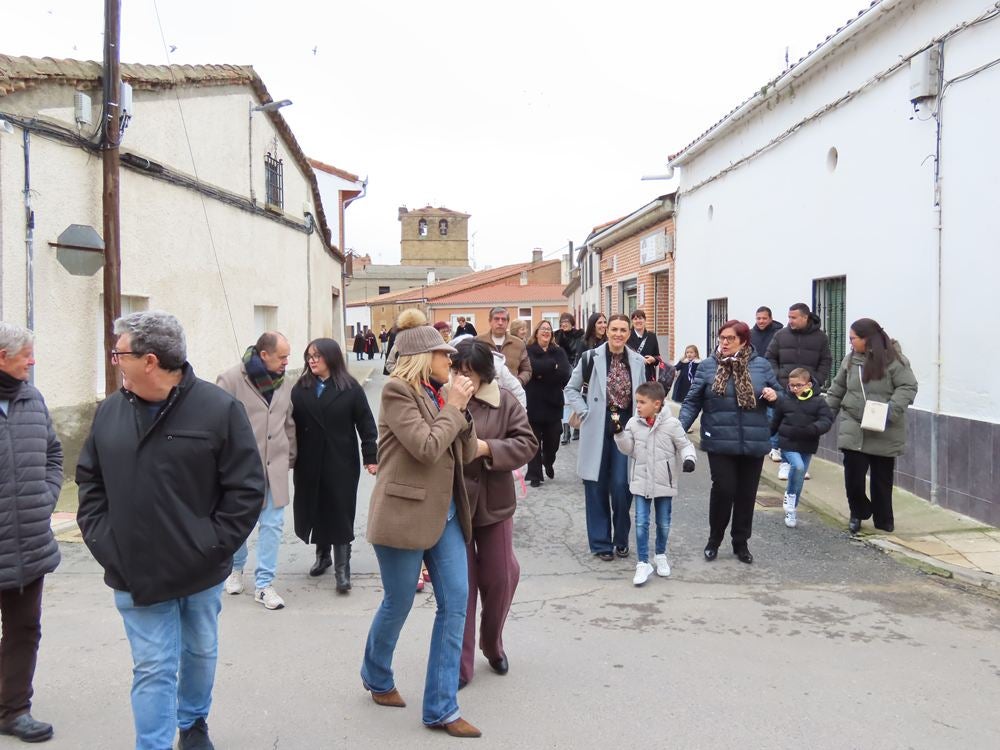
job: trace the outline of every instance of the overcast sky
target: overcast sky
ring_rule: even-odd
[[[295,104],[282,111],[308,155],[369,178],[368,196],[348,208],[346,245],[383,263],[399,258],[398,206],[440,205],[470,213],[476,267],[529,260],[533,246],[555,258],[570,239],[579,244],[594,225],[628,214],[671,188],[672,183],[639,181],[642,175],[662,172],[667,156],[681,148],[783,69],[786,46],[794,62],[868,4],[868,0],[679,0],[595,2],[455,2],[321,2],[317,0],[158,0],[159,25],[153,0],[123,0],[122,62],[252,64],[275,99],[290,98]],[[102,59],[103,0],[34,0],[5,15],[0,31],[1,54]]]

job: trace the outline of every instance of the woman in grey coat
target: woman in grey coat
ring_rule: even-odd
[[[686,432],[701,412],[701,447],[708,455],[712,484],[710,496],[710,535],[704,551],[705,561],[714,561],[732,516],[731,538],[734,553],[741,562],[750,564],[754,561],[747,544],[752,532],[753,510],[764,457],[770,450],[770,429],[765,402],[777,401],[779,386],[773,370],[765,358],[755,353],[750,341],[749,327],[742,321],[730,320],[719,329],[719,346],[715,353],[700,364],[693,383],[682,406],[679,419]]]
[[[645,380],[645,362],[642,356],[625,347],[630,333],[628,316],[611,315],[607,329],[608,341],[581,356],[564,391],[565,400],[576,415],[582,417],[577,473],[584,482],[588,536],[591,553],[606,561],[612,560],[615,554],[622,559],[629,556],[629,548],[631,495],[627,478],[627,459],[615,446],[613,435],[627,424],[634,411],[635,391]]]
[[[908,360],[903,356],[897,342],[891,340],[876,321],[864,317],[852,323],[849,334],[852,350],[845,358],[827,394],[827,402],[833,412],[838,415],[838,447],[843,453],[845,487],[850,509],[849,529],[853,534],[860,530],[861,522],[873,516],[875,528],[890,532],[894,530],[892,493],[895,458],[906,451],[906,411],[916,397],[918,386]],[[884,431],[875,431],[861,428],[866,399],[888,404],[888,413]],[[871,500],[866,493],[866,474],[871,473]]]

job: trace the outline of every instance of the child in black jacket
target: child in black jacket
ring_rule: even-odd
[[[788,388],[789,394],[775,403],[771,427],[771,435],[777,434],[783,458],[790,466],[784,499],[785,525],[793,529],[797,524],[796,511],[805,476],[812,458],[818,449],[819,437],[831,429],[833,422],[833,415],[824,398],[813,391],[811,374],[804,368],[797,368],[789,374]]]

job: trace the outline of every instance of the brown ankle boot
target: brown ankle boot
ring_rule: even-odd
[[[461,738],[477,738],[482,736],[481,731],[462,718],[459,718],[451,722],[439,724],[431,725],[431,728],[438,729],[442,729],[451,736]]]
[[[388,691],[382,693],[378,693],[371,691],[371,695],[374,702],[381,706],[404,708],[407,705],[396,688],[393,688]]]

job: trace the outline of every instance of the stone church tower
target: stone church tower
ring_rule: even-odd
[[[398,218],[401,223],[401,266],[419,266],[428,268],[457,266],[469,267],[468,238],[468,221],[471,215],[446,209],[427,206],[423,208],[410,210],[404,207],[399,208]]]

